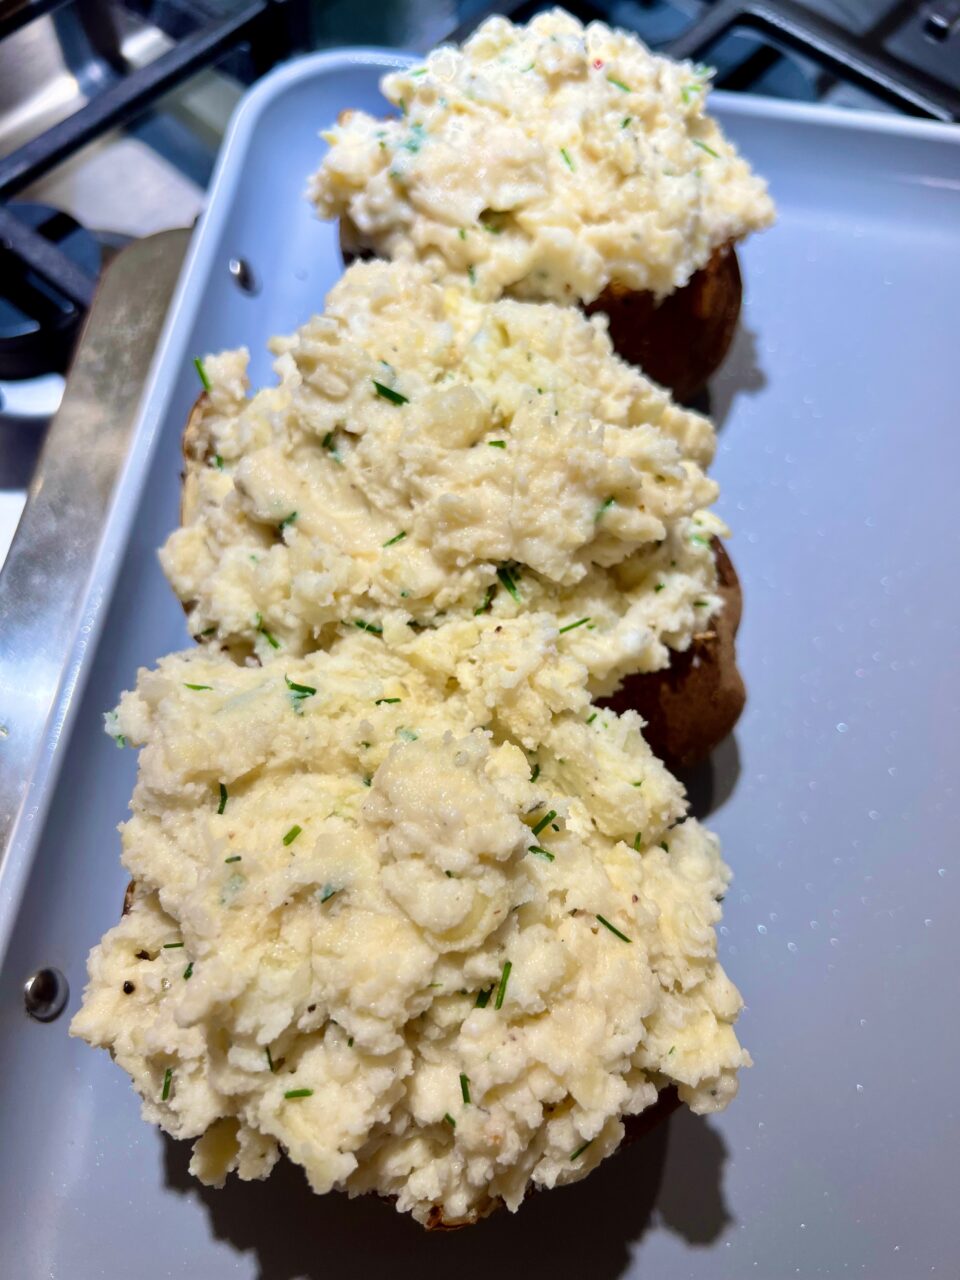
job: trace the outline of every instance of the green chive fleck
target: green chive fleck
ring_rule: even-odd
[[[206,637],[210,635],[215,633],[217,629],[216,626],[212,626],[198,633],[200,637]]]
[[[571,171],[575,171],[575,166],[566,148],[560,147],[560,153],[566,165]]]
[[[640,781],[635,781],[630,784],[635,788],[641,788],[643,785],[643,780],[638,780]]]
[[[551,809],[532,829],[532,833],[535,837],[552,822],[557,815],[555,810]]]
[[[281,521],[278,527],[280,532],[283,532],[287,527],[296,522],[298,515],[298,511],[293,511]]]
[[[598,509],[594,517],[595,523],[601,519],[605,513],[615,502],[615,497],[608,497],[601,505]]]
[[[621,129],[624,129],[628,127],[632,120],[632,116],[626,116],[622,121],[621,125]]]
[[[200,357],[194,357],[194,366],[204,389],[208,393],[211,389],[211,384],[202,360]]]
[[[188,964],[183,973],[183,979],[188,980],[192,977],[193,971],[194,966],[192,961],[188,963]]]
[[[719,153],[702,141],[698,139],[692,139],[694,145],[698,147],[712,157],[719,159],[720,157]]]
[[[221,782],[219,785],[219,803],[217,811],[221,816],[224,813],[228,798],[228,792],[226,786]]]
[[[666,585],[665,583],[659,583],[655,585],[654,590],[655,593],[658,593],[664,589]]]
[[[284,846],[289,846],[301,834],[302,830],[301,826],[294,824],[283,837],[282,842]]]
[[[690,537],[690,541],[702,546],[709,547],[710,545],[710,540],[699,534],[692,534]]]
[[[470,281],[472,285],[476,285],[476,274],[474,265],[470,264],[468,267],[468,276]]]
[[[597,718],[598,714],[599,713],[595,712],[586,720],[586,724],[589,725],[593,723]]]
[[[541,771],[541,767],[539,763],[536,763],[533,768],[531,772],[530,781],[535,782],[538,778]]]
[[[608,75],[606,78],[608,82],[615,86],[621,91],[629,93],[631,90],[628,85],[612,76]]]
[[[485,1008],[489,1001],[493,989],[492,987],[485,990],[481,990],[477,996],[475,1007],[480,1008]]]
[[[255,621],[257,632],[263,635],[272,648],[277,649],[281,648],[279,642],[264,625],[262,615],[259,611],[255,616]]]
[[[212,686],[200,684],[185,683],[184,687],[196,691],[212,691]]]
[[[487,442],[489,447],[494,447],[504,449],[506,448],[506,442],[502,440],[496,440]]]
[[[163,949],[176,949],[183,948],[185,944],[181,941],[171,943],[163,944]]]
[[[559,629],[558,634],[563,634],[591,622],[589,616],[580,619]]]
[[[548,850],[540,846],[533,845],[528,848],[528,852],[540,857],[551,862],[555,860],[555,855]]]
[[[465,1104],[469,1105],[471,1102],[470,1090],[469,1085],[469,1080],[466,1074],[460,1072],[460,1082],[462,1097]]]
[[[467,236],[467,231],[463,228],[459,228],[458,231],[459,238],[462,240],[466,240]]]
[[[215,468],[222,471],[224,467],[223,459],[221,455],[217,454],[218,455],[214,455],[213,464]]]
[[[681,94],[684,104],[689,104],[693,96],[702,92],[702,84],[689,84],[682,87]]]
[[[375,380],[372,380],[377,394],[381,397],[396,405],[402,405],[410,402],[407,397],[396,391]]]
[[[636,852],[641,852],[642,842],[642,832],[638,831],[634,837],[633,846]]]
[[[595,1139],[591,1139],[583,1144],[572,1153],[570,1157],[571,1161],[578,1159],[592,1144]]]
[[[309,1097],[313,1095],[313,1090],[308,1088],[302,1088],[287,1091],[283,1094],[285,1099],[297,1099]]]
[[[491,604],[496,591],[496,586],[492,583],[488,588],[483,601],[479,607],[474,610],[474,616],[478,616],[486,612],[490,609]]]
[[[384,548],[389,547],[405,539],[407,535],[405,531],[401,531],[393,537],[389,539],[382,544]]]
[[[456,1121],[449,1113],[445,1113],[443,1118],[445,1123],[447,1123],[452,1129],[456,1129]]]
[[[235,855],[228,857],[224,860],[226,864],[238,862],[242,859],[242,855]]]
[[[269,1046],[266,1046],[265,1051],[270,1073],[276,1073],[276,1068],[273,1062],[271,1052]]]
[[[354,625],[359,629],[377,635],[382,635],[382,627],[364,620],[358,619],[354,619]]]
[[[512,966],[511,961],[507,960],[504,964],[495,1002],[495,1009],[500,1010],[503,1003]]]
[[[340,892],[338,888],[333,886],[328,883],[324,885],[320,900],[321,904],[325,903],[337,893]]]
[[[659,847],[664,851],[669,853],[669,844],[665,841],[660,841]]]
[[[375,699],[375,705],[392,704],[396,704],[402,701],[400,697],[392,697],[386,698]]]
[[[521,598],[515,582],[510,570],[505,566],[500,566],[497,571],[497,576],[500,582],[517,603],[521,603]]]
[[[628,944],[633,941],[624,934],[600,914],[596,914],[596,920],[617,937]]]
[[[162,1086],[161,1101],[167,1101],[169,1097],[173,1073],[171,1068],[168,1067],[165,1072]]]
[[[292,703],[295,713],[299,715],[303,714],[302,702],[307,698],[316,695],[317,689],[314,687],[298,683],[290,680],[289,676],[285,674],[284,679],[290,694]]]

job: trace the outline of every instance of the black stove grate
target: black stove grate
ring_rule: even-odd
[[[305,0],[251,0],[235,12],[223,15],[201,4],[164,0],[160,13],[164,30],[177,40],[172,48],[145,66],[128,71],[120,53],[111,11],[103,0],[77,0],[78,15],[93,49],[116,74],[113,84],[93,96],[81,109],[0,160],[0,246],[8,262],[16,258],[22,275],[30,275],[54,288],[70,306],[82,313],[90,306],[98,280],[64,252],[55,238],[44,235],[7,202],[89,142],[141,115],[149,106],[192,75],[220,60],[226,52],[245,44],[249,50],[253,76],[261,75],[280,59],[308,44],[307,12]],[[0,38],[60,7],[65,0],[24,0],[3,12],[0,24]]]

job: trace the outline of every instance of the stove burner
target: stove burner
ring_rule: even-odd
[[[45,280],[0,241],[0,378],[22,379],[65,370],[83,314],[83,310],[54,284]],[[101,267],[101,250],[96,238],[68,214],[40,204],[17,202],[8,206],[21,222],[58,248],[77,267],[88,277],[96,279]]]

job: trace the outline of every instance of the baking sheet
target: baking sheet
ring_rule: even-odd
[[[960,1120],[952,1078],[960,1053],[956,760],[960,759],[960,611],[953,512],[960,461],[960,383],[954,346],[960,279],[960,129],[715,94],[715,114],[774,189],[780,224],[743,248],[747,303],[734,349],[711,392],[721,437],[716,472],[747,604],[739,651],[751,698],[736,735],[690,783],[736,872],[720,934],[723,962],[748,999],[739,1030],[757,1062],[727,1113],[704,1121],[684,1113],[580,1183],[471,1230],[432,1238],[379,1202],[311,1197],[296,1170],[210,1193],[187,1178],[188,1151],[140,1123],[136,1096],[109,1058],[67,1038],[67,1017],[43,1026],[24,1016],[19,985],[34,967],[53,964],[67,973],[77,1008],[87,949],[118,916],[124,886],[114,826],[124,817],[136,761],[101,734],[101,716],[142,665],[188,642],[182,614],[157,567],[155,551],[177,519],[180,429],[196,392],[193,353],[248,342],[255,382],[270,375],[263,340],[303,322],[340,271],[333,228],[316,222],[301,193],[323,150],[315,131],[347,106],[379,110],[376,79],[399,55],[358,51],[313,56],[273,73],[249,95],[234,122],[171,315],[138,434],[92,577],[76,656],[77,692],[63,703],[61,746],[33,781],[36,800],[2,871],[8,907],[32,867],[0,980],[0,1227],[5,1273],[18,1277],[261,1277],[500,1274],[683,1277],[956,1275],[960,1250],[955,1184]],[[264,286],[255,298],[239,294],[226,268],[230,256],[246,257]]]

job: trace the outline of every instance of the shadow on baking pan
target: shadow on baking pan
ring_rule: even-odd
[[[283,1160],[265,1182],[244,1183],[232,1178],[221,1191],[202,1187],[187,1172],[191,1146],[164,1138],[166,1182],[175,1190],[196,1195],[209,1215],[213,1234],[241,1253],[255,1252],[258,1280],[317,1280],[335,1273],[339,1280],[379,1275],[429,1276],[442,1271],[463,1280],[489,1280],[490,1275],[589,1275],[596,1280],[613,1280],[627,1272],[633,1248],[652,1227],[670,1230],[699,1247],[715,1242],[731,1221],[721,1186],[727,1147],[709,1122],[682,1109],[633,1146],[620,1151],[579,1184],[531,1197],[516,1216],[500,1211],[479,1225],[459,1231],[427,1233],[414,1221],[373,1196],[313,1195],[300,1169]]]
[[[729,351],[719,369],[710,379],[707,389],[699,394],[691,403],[691,407],[712,417],[716,431],[721,431],[738,397],[755,395],[767,385],[767,379],[759,361],[756,334],[741,321],[736,331]]]
[[[738,744],[735,735],[731,733],[717,745],[709,757],[700,764],[688,769],[675,769],[676,775],[686,790],[690,806],[689,815],[703,821],[723,806],[733,793],[740,774],[740,760]]]

